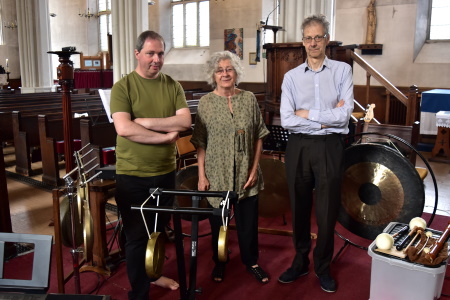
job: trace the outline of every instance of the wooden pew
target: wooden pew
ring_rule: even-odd
[[[40,144],[39,130],[38,113],[34,115],[35,112],[27,114],[22,114],[22,112],[16,111],[12,113],[12,128],[16,159],[16,173],[28,176],[36,175],[34,174],[37,173],[32,170],[31,163],[36,161],[40,161],[42,157],[34,157],[32,162],[32,150],[35,150],[34,154],[40,154],[39,150]],[[45,111],[48,119],[62,119],[63,117],[62,112],[58,109],[51,111],[50,108]],[[84,111],[73,107],[73,113],[80,113]],[[91,113],[96,113],[101,114],[104,107],[96,111]],[[42,111],[38,112],[42,114]]]
[[[38,115],[38,121],[40,145],[42,164],[42,182],[55,186],[63,185],[64,183],[60,176],[59,167],[60,155],[57,150],[57,142],[63,140],[64,140],[63,119],[55,119],[51,120],[45,115]],[[81,118],[72,118],[72,139],[81,139],[80,130],[80,120],[87,117]]]
[[[23,115],[31,115],[46,114],[56,112],[62,113],[62,102],[55,98],[50,100],[45,100],[43,99],[36,102],[34,101],[32,105],[21,105],[21,103],[12,103],[8,106],[0,109],[0,142],[12,142],[14,137],[12,127],[12,111],[21,111]],[[103,109],[103,106],[98,95],[86,97],[86,95],[81,95],[82,97],[78,98],[74,98],[71,104],[72,111],[81,113],[90,111],[93,113]]]
[[[90,161],[95,158],[94,162],[92,165],[98,164],[100,168],[104,166],[102,158],[102,149],[109,147],[115,147],[117,134],[113,123],[105,122],[98,122],[94,124],[90,119],[81,119],[80,122],[80,128],[81,140],[82,148],[89,144],[83,152],[84,154],[88,152],[92,149],[93,151],[91,152],[83,158],[83,163],[86,163]],[[88,174],[89,177],[94,175],[94,171],[92,171]]]

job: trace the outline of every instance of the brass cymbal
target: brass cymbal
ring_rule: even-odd
[[[83,226],[80,220],[82,216],[78,214],[78,210],[74,208],[74,215],[73,222],[74,220],[76,234],[75,241],[75,245],[73,245],[72,230],[72,221],[69,196],[65,195],[63,199],[61,200],[60,205],[60,216],[61,232],[61,236],[62,244],[67,247],[75,248],[80,246],[83,242]]]
[[[153,232],[148,240],[146,249],[145,266],[146,272],[149,277],[153,279],[158,279],[162,274],[164,262],[165,254],[165,248],[164,237],[158,232]]]

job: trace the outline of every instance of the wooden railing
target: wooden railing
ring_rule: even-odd
[[[372,77],[376,79],[382,86],[386,88],[387,92],[386,108],[385,115],[385,123],[389,124],[390,114],[390,109],[391,95],[398,99],[406,108],[406,112],[405,125],[411,126],[416,121],[420,120],[420,104],[418,100],[418,88],[414,85],[409,88],[408,97],[404,94],[390,82],[381,74],[376,70],[366,61],[359,55],[353,51],[350,51],[352,60],[362,67],[366,72],[366,99],[367,103],[369,102],[370,86],[370,78]]]

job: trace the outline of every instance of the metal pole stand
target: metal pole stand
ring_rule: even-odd
[[[150,206],[137,206],[133,205],[130,209],[144,210],[156,213],[169,213],[173,214],[173,218],[175,235],[175,240],[180,290],[180,296],[182,300],[194,300],[196,293],[201,293],[201,288],[196,288],[197,257],[198,235],[198,215],[211,215],[222,216],[222,208],[198,208],[201,197],[219,197],[223,199],[229,198],[232,199],[237,197],[236,192],[206,191],[180,190],[166,190],[159,188],[150,188],[150,194],[157,195],[185,195],[192,196],[193,207],[189,208]],[[189,288],[187,288],[186,269],[184,258],[183,241],[183,236],[181,224],[181,214],[188,214],[192,215],[191,242],[190,255],[190,263]],[[225,208],[225,216],[230,216],[230,210]]]

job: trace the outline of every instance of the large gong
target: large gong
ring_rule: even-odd
[[[349,231],[361,237],[373,240],[391,222],[408,223],[414,217],[421,216],[424,206],[425,196],[423,183],[413,165],[396,150],[381,144],[364,143],[349,147],[345,151],[345,163],[341,199],[341,207],[338,220]]]
[[[273,217],[280,216],[286,213],[290,209],[289,195],[286,177],[285,163],[277,159],[265,159],[260,160],[259,164],[261,169],[264,181],[264,190],[260,191],[258,196],[259,200],[259,216],[264,217]]]

